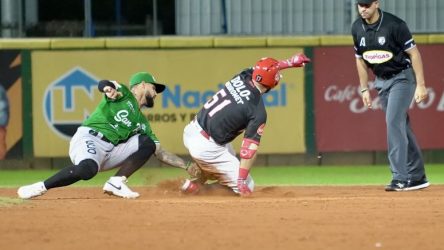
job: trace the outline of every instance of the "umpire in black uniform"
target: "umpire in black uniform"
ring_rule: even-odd
[[[408,110],[413,98],[418,103],[428,97],[424,79],[422,59],[419,51],[405,22],[392,14],[379,10],[379,0],[357,0],[357,7],[359,16],[352,26],[352,34],[354,42],[357,70],[359,76],[360,88],[364,104],[371,109],[372,103],[368,83],[368,68],[372,70],[376,77],[374,86],[378,93],[381,105],[386,115],[387,138],[388,148],[388,157],[392,174],[392,182],[386,186],[385,191],[407,191],[425,188],[430,185],[426,177],[422,153],[411,128],[408,114]]]

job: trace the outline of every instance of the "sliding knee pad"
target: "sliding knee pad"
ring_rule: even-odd
[[[147,156],[148,158],[155,152],[156,148],[156,146],[153,140],[149,137],[145,135],[139,135],[139,148],[137,152],[138,154],[142,154]]]
[[[88,159],[81,161],[75,168],[76,174],[83,180],[88,180],[94,177],[98,172],[99,168],[98,169],[98,165],[94,160]]]

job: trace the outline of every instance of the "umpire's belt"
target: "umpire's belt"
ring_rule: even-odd
[[[208,140],[212,139],[211,138],[208,133],[204,130],[202,128],[199,123],[198,123],[196,119],[195,118],[192,122],[197,129],[199,130],[200,134],[206,138]]]
[[[384,80],[388,80],[393,78],[397,75],[401,73],[401,72],[405,70],[406,69],[400,69],[402,70],[393,71],[385,73],[378,77]],[[407,69],[410,67],[405,68]]]
[[[90,129],[89,131],[89,135],[90,134],[96,137],[97,137],[103,141],[108,142],[106,143],[111,143],[112,145],[112,142],[108,139],[100,132]]]

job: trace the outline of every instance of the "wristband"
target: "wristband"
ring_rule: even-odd
[[[249,172],[249,170],[244,168],[239,168],[239,174],[238,179],[243,179],[243,180],[247,179]]]
[[[369,90],[368,88],[364,88],[359,91],[362,93],[363,93]]]

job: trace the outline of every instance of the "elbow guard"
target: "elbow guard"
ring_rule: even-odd
[[[249,139],[244,138],[242,142],[241,148],[240,151],[240,158],[247,159],[252,159],[255,154],[258,148],[259,144],[259,142]]]

